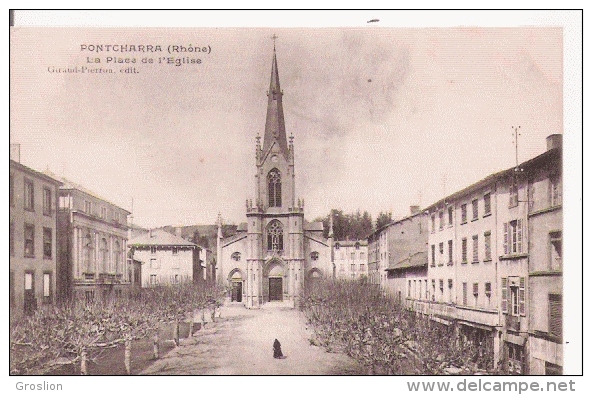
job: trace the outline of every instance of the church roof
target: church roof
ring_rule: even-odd
[[[306,223],[304,223],[304,230],[311,231],[322,231],[324,230],[323,223],[319,221],[318,222]]]
[[[197,245],[182,238],[160,229],[156,229],[149,232],[141,235],[134,238],[130,240],[129,245],[132,246],[143,246],[147,245],[152,246],[193,246],[197,247]]]
[[[280,149],[287,158],[288,154],[288,148],[286,134],[282,100],[283,93],[280,87],[279,76],[276,53],[274,46],[270,85],[268,93],[268,103],[265,130],[263,145],[263,152],[267,152],[275,141],[278,144]]]

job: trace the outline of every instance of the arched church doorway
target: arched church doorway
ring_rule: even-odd
[[[323,277],[321,270],[317,268],[312,268],[308,273],[307,279],[310,284],[312,284],[314,283]]]
[[[273,260],[268,266],[267,276],[268,284],[268,301],[282,301],[284,292],[284,267],[281,261],[277,260]]]
[[[243,279],[241,271],[238,269],[234,269],[230,274],[229,278],[231,291],[230,292],[231,302],[242,302],[243,288]]]

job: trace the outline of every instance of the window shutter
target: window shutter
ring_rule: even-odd
[[[554,294],[549,294],[549,334],[557,336],[561,338],[562,336],[562,295]]]
[[[503,243],[504,255],[507,255],[508,253],[508,224],[506,221],[503,225],[504,233],[503,239]]]
[[[501,308],[503,313],[507,313],[507,277],[506,279],[505,277],[501,279],[502,292],[501,301]],[[506,224],[505,224],[503,225],[508,225]]]
[[[519,292],[519,311],[521,316],[525,316],[525,277],[520,277]]]
[[[517,251],[518,253],[522,253],[522,221],[523,220],[519,219],[517,221]]]

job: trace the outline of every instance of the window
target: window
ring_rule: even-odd
[[[339,250],[340,246],[340,244],[339,243],[335,243],[335,249],[338,250]]]
[[[465,224],[467,221],[467,206],[466,204],[462,204],[461,207],[461,224]]]
[[[86,290],[85,293],[85,300],[87,304],[90,304],[94,302],[94,290]]]
[[[122,273],[123,271],[121,265],[121,247],[120,242],[116,240],[114,244],[113,260],[115,268],[115,272],[118,273]]]
[[[173,283],[175,284],[179,284],[179,275],[177,274],[174,275]]]
[[[269,172],[267,177],[268,185],[268,197],[270,207],[281,207],[282,204],[281,199],[281,176],[279,170],[274,168]]]
[[[350,267],[351,271],[355,271],[355,264],[351,264]]]
[[[448,208],[448,226],[452,226],[453,224],[453,208],[454,207],[450,206]]]
[[[159,263],[157,259],[155,258],[151,258],[150,261],[150,268],[153,269],[158,269],[159,267]]]
[[[93,271],[91,267],[92,263],[92,258],[91,260],[93,248],[92,240],[90,234],[87,234],[84,239],[83,244],[83,272],[88,273],[94,272]]]
[[[113,222],[118,223],[119,223],[119,212],[116,210],[114,210],[113,213]]]
[[[440,279],[439,282],[439,287],[441,296],[443,296],[444,288],[444,283],[443,279]]]
[[[461,262],[466,264],[467,262],[467,238],[463,238],[462,241],[462,255]]]
[[[442,260],[443,262],[444,246],[443,248],[444,243],[442,242],[440,242],[439,245],[439,265],[441,265],[443,264]]]
[[[277,220],[273,220],[270,224],[267,229],[267,247],[268,251],[283,251],[283,229],[282,224]]]
[[[43,254],[44,258],[52,259],[52,229],[50,228],[45,228],[44,226],[43,231]]]
[[[431,245],[431,266],[434,267],[435,267],[435,245]]]
[[[92,215],[92,205],[90,201],[85,200],[84,203],[84,212],[90,215],[91,213]]]
[[[525,277],[510,277],[508,278],[502,278],[501,284],[502,286],[502,312],[508,314],[515,316],[525,316]]]
[[[360,252],[359,256],[360,258],[360,260],[364,260],[365,259],[365,255],[364,252]]]
[[[550,177],[550,192],[549,190],[550,198],[550,205],[552,206],[556,206],[561,205],[562,201],[562,196],[561,189],[560,180],[559,176],[555,175]]]
[[[560,340],[562,337],[562,294],[549,294],[549,334],[558,337]]]
[[[436,287],[435,283],[435,279],[432,279],[432,301],[435,301],[436,288],[434,287]]]
[[[150,285],[157,285],[158,283],[158,278],[156,274],[151,274],[149,279],[150,283]]]
[[[34,211],[34,188],[33,181],[28,179],[24,179],[24,208],[25,210]]]
[[[429,298],[428,283],[427,278],[425,281],[424,279],[425,289],[425,299],[428,300]]]
[[[478,283],[473,283],[473,293],[475,300],[475,305],[479,305],[478,304],[479,286]]]
[[[51,281],[51,273],[43,273],[43,304],[52,304],[51,291],[52,286]]]
[[[107,208],[105,207],[101,207],[101,211],[100,218],[105,219],[107,218]]]
[[[157,250],[157,247],[155,246],[151,246],[150,249],[152,255],[156,254]]]
[[[484,216],[490,215],[491,213],[491,195],[492,194],[488,193],[484,195]]]
[[[355,249],[358,250],[360,249],[360,244],[361,243],[357,242],[355,244]]]
[[[51,216],[52,214],[52,199],[51,190],[48,188],[44,187],[43,190],[43,214],[46,215]]]
[[[491,251],[491,233],[492,232],[488,231],[484,233],[484,238],[485,254],[484,261],[490,261],[492,260]]]
[[[179,249],[178,247],[172,247],[172,255],[178,255]]]
[[[102,238],[100,242],[99,250],[101,259],[102,269],[105,273],[109,271],[109,251],[107,242],[105,238]]]
[[[485,285],[485,294],[489,299],[491,296],[491,282],[486,282]]]
[[[513,254],[518,254],[522,253],[522,220],[518,219],[518,220],[511,221],[503,224],[504,234],[504,255]]]
[[[431,232],[434,233],[435,231],[435,214],[432,214],[431,219]]]
[[[350,256],[351,260],[355,260],[355,252],[351,252]]]
[[[472,220],[477,220],[478,218],[478,199],[474,199],[472,202]]]
[[[35,237],[34,232],[35,234],[35,226],[31,224],[25,224],[24,229],[24,257],[35,257],[35,247],[34,243]]]
[[[448,243],[448,265],[452,265],[453,263],[453,244],[452,240],[449,240]]]
[[[466,306],[467,304],[467,283],[465,282],[462,283],[463,299],[463,305]]]
[[[473,241],[473,257],[472,261],[473,263],[477,263],[479,261],[478,252],[478,235],[475,235],[472,237]]]
[[[410,297],[411,295],[411,280],[408,280],[408,288],[407,297]]]
[[[439,229],[442,230],[444,226],[444,214],[442,210],[440,210],[439,213]]]
[[[448,279],[448,287],[449,303],[452,303],[453,301],[453,281],[452,279]]]
[[[365,264],[360,264],[360,271],[364,272],[365,270]]]
[[[310,256],[311,260],[315,261],[319,259],[319,253],[316,251],[314,251],[310,253]]]
[[[516,180],[514,179],[513,179],[511,185],[510,183],[509,192],[509,207],[516,207],[518,204],[518,188],[516,184]]]
[[[15,250],[15,240],[14,229],[14,225],[11,221],[9,229],[9,250],[10,256],[14,256]]]
[[[562,266],[562,231],[556,231],[554,232],[550,232],[549,237],[550,235],[551,253],[551,270],[561,270]]]

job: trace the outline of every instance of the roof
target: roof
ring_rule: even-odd
[[[94,192],[87,189],[81,185],[69,180],[64,177],[55,175],[55,174],[48,170],[47,169],[44,173],[51,177],[53,177],[61,181],[63,183],[60,187],[61,190],[77,190],[82,192],[90,196],[103,201],[120,209],[124,211],[129,214],[131,214],[131,212],[108,200],[98,195]]]
[[[358,244],[361,246],[367,246],[368,244],[367,240],[348,240],[342,241],[340,240],[336,240],[334,244],[339,244],[340,247],[356,246],[354,245]]]
[[[50,182],[60,186],[62,185],[62,182],[57,179],[57,178],[47,174],[42,173],[44,172],[39,172],[24,165],[19,162],[10,159],[10,166],[12,166],[20,170],[25,171],[34,175],[48,182]]]
[[[246,222],[242,222],[238,225],[237,230],[237,232],[244,232],[248,231],[248,224]]]
[[[151,232],[136,237],[130,240],[129,246],[184,246],[197,247],[197,244],[188,241],[170,233],[160,229],[156,229]]]
[[[410,255],[410,256],[398,262],[393,265],[389,265],[386,271],[397,270],[402,270],[406,269],[413,268],[423,267],[428,265],[428,254],[424,251],[420,251]]]
[[[316,222],[308,223],[304,223],[304,227],[303,225],[304,230],[311,231],[324,231],[324,227],[322,222],[318,221]]]
[[[369,234],[367,238],[369,238],[374,235],[381,232],[385,229],[391,226],[413,218],[424,213],[424,210],[418,210],[418,211],[410,215],[392,221],[382,226],[371,233]]]

